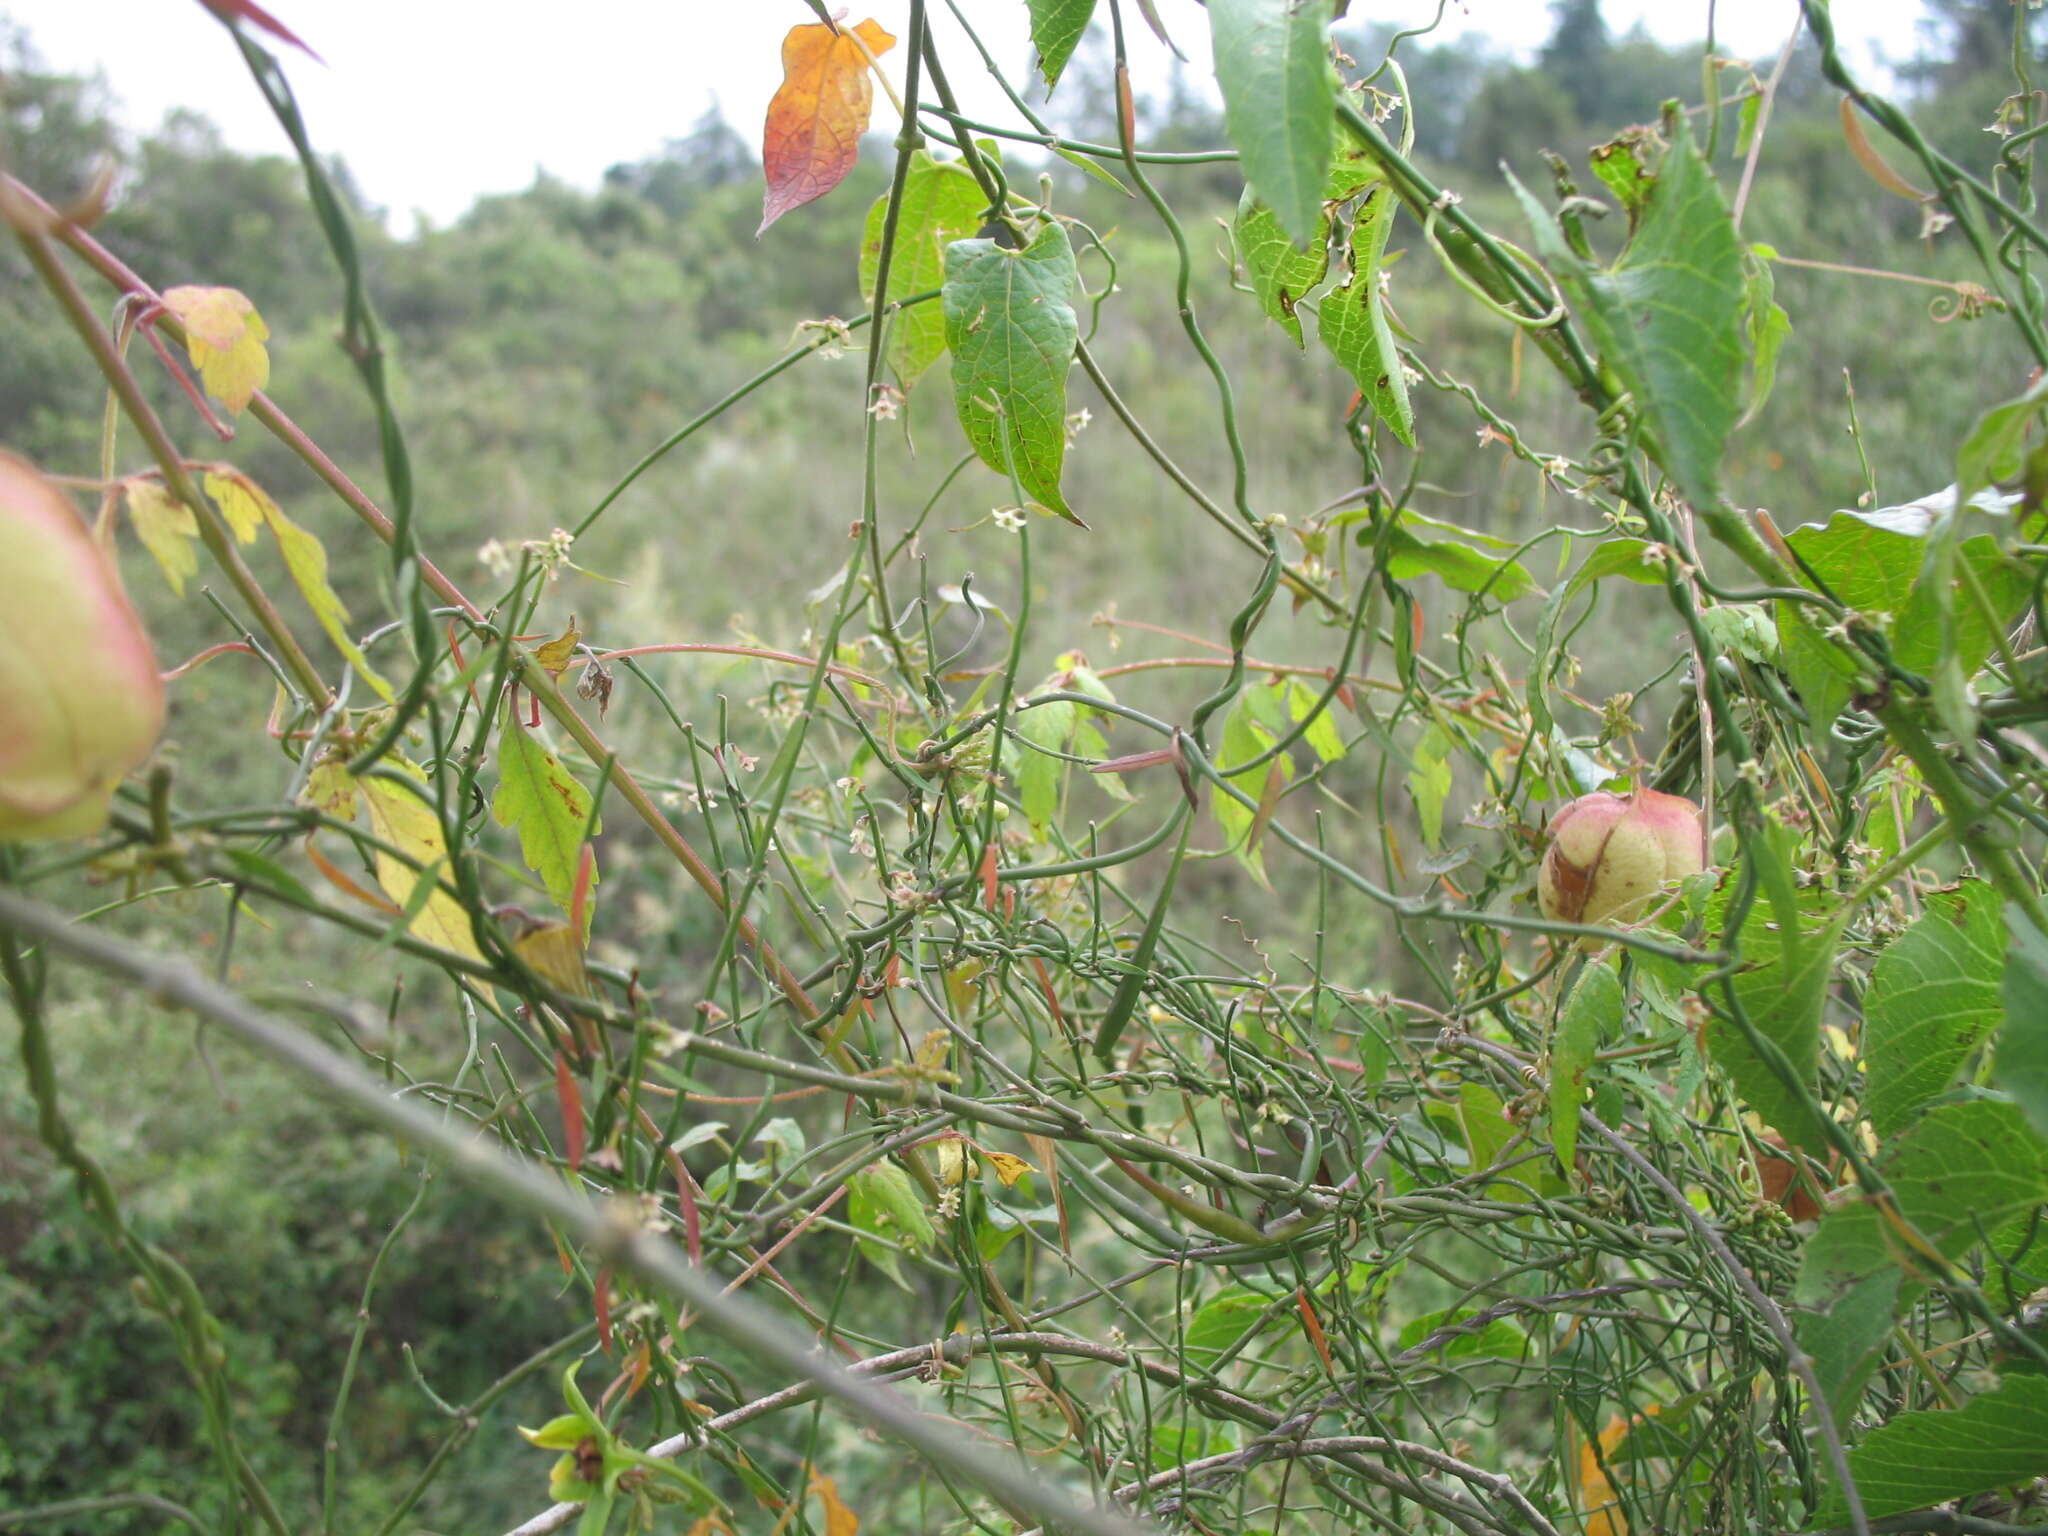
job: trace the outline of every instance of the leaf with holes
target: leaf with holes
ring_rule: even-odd
[[[759,235],[784,214],[833,191],[857,162],[860,136],[867,130],[872,106],[869,55],[878,56],[893,46],[895,39],[870,18],[849,29],[814,22],[791,28],[782,45],[783,81],[770,102],[763,133],[762,157],[766,188]]]
[[[1013,470],[1026,497],[1077,524],[1081,522],[1062,495],[1060,480],[1066,445],[1066,377],[1078,344],[1078,323],[1070,300],[1078,277],[1074,255],[1064,228],[1048,221],[1024,250],[1009,250],[990,239],[959,240],[947,247],[942,298],[946,343],[951,352],[956,409],[969,442],[983,462],[1006,479]]]
[[[1398,203],[1391,189],[1383,184],[1371,189],[1354,223],[1344,282],[1323,298],[1318,315],[1318,337],[1357,384],[1358,388],[1400,442],[1410,447],[1416,446],[1414,411],[1392,330],[1386,316],[1379,282],[1381,259]]]

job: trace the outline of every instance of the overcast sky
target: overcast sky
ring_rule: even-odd
[[[402,230],[414,210],[446,223],[481,193],[523,189],[540,169],[580,185],[592,185],[608,165],[642,156],[682,133],[714,102],[752,139],[780,76],[779,40],[788,27],[814,18],[801,0],[266,0],[267,7],[322,54],[325,67],[287,50],[285,62],[317,147],[344,157],[368,198],[393,212]],[[151,128],[174,106],[196,107],[218,122],[231,146],[284,153],[286,146],[226,36],[194,0],[0,0],[0,13],[23,25],[48,64],[66,72],[103,72],[130,128]],[[1835,11],[1839,30],[1859,64],[1911,53],[1921,0],[1841,0]],[[1549,30],[1548,8],[1538,0],[1451,0],[1442,36],[1470,35],[1501,47],[1532,50]],[[1795,0],[1718,0],[1717,27],[1722,52],[1767,59],[1781,45],[1797,14]],[[1640,20],[1667,43],[1704,37],[1709,0],[1606,0],[1606,16],[1617,34]],[[1003,66],[1021,73],[1029,59],[1024,0],[958,0]],[[943,3],[933,3],[933,26],[967,111],[996,111],[1001,101]],[[1158,0],[1163,21],[1201,74],[1208,68],[1206,15],[1193,0]],[[1435,0],[1353,0],[1352,17],[1413,24],[1435,13]],[[1131,46],[1138,85],[1163,78],[1168,55],[1134,19]],[[875,0],[854,10],[901,36],[908,0]],[[900,81],[900,48],[882,61]]]

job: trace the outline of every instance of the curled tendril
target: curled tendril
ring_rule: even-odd
[[[1930,300],[1929,311],[1931,319],[1939,325],[1953,321],[1976,319],[1988,309],[2005,310],[2006,302],[1981,285],[1966,280],[1949,285],[1949,291]]]

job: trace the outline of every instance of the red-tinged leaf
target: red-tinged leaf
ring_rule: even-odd
[[[1034,955],[1031,962],[1052,1017],[1063,1033],[1071,1033],[1064,1016],[1047,969],[1040,958]]]
[[[985,907],[992,913],[996,908],[998,884],[998,846],[992,841],[985,845],[980,866],[980,877]]]
[[[1027,1134],[1024,1139],[1036,1155],[1053,1195],[1058,1221],[1060,1249],[1063,1254],[1071,1253],[1068,1212],[1061,1183],[1057,1175],[1057,1144],[1052,1138]]]
[[[1331,1376],[1335,1376],[1334,1362],[1323,1327],[1305,1289],[1297,1289],[1297,1303],[1306,1334],[1319,1355],[1326,1370]]]
[[[282,41],[298,49],[317,62],[327,63],[322,57],[280,21],[251,0],[200,0],[209,10],[226,21],[245,20]]]
[[[763,163],[766,185],[762,219],[757,236],[788,211],[825,195],[841,182],[857,160],[859,140],[868,125],[873,101],[868,62],[894,45],[895,39],[870,18],[850,30],[813,23],[792,27],[781,46],[785,77],[769,106],[763,134]]]
[[[249,299],[236,289],[221,287],[179,286],[164,291],[162,305],[184,326],[187,350],[207,391],[236,413],[242,411],[256,392],[268,382],[267,326]]]
[[[593,1291],[594,1313],[601,1345],[606,1352],[610,1353],[613,1347],[610,1300],[611,1269],[607,1267],[600,1270],[595,1279]]]
[[[562,1116],[567,1165],[572,1173],[581,1170],[586,1149],[586,1134],[580,1090],[565,1055],[559,1049],[554,1056],[555,1074]]]

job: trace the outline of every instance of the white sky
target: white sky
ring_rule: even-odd
[[[803,0],[289,0],[265,0],[266,7],[323,54],[325,68],[288,49],[282,54],[317,148],[344,157],[369,200],[386,207],[401,230],[414,210],[446,223],[481,193],[523,189],[541,168],[572,183],[591,186],[610,164],[640,157],[686,131],[714,99],[740,131],[754,137],[780,75],[779,41],[790,26],[816,18]],[[0,0],[0,13],[23,25],[48,64],[65,72],[103,72],[131,128],[152,128],[174,106],[202,109],[237,149],[285,153],[289,150],[222,29],[192,0]],[[1836,0],[1837,27],[1859,65],[1912,52],[1921,0]],[[1548,34],[1549,8],[1540,0],[1452,0],[1442,37],[1473,34],[1501,47],[1531,50]],[[1767,58],[1781,45],[1796,15],[1796,0],[1718,0],[1721,51]],[[1606,18],[1617,35],[1641,19],[1667,43],[1703,37],[1709,0],[1606,0]],[[1024,0],[958,0],[1001,63],[1021,86],[1029,55]],[[940,0],[929,7],[948,72],[969,113],[1008,111]],[[1159,0],[1163,21],[1201,74],[1207,70],[1207,17],[1192,0]],[[1137,87],[1164,80],[1167,56],[1129,6],[1128,28]],[[1434,13],[1434,0],[1352,0],[1352,18],[1413,23]],[[846,1],[901,37],[908,0]],[[901,46],[882,61],[900,81]]]

